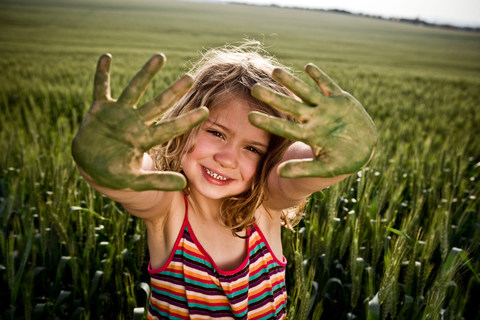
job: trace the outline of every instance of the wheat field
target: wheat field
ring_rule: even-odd
[[[284,229],[284,253],[287,259],[288,314],[293,319],[480,319],[478,301],[480,290],[480,145],[478,139],[480,135],[480,33],[403,24],[371,18],[319,11],[194,2],[141,0],[136,2],[105,0],[79,0],[11,1],[1,0],[0,5],[0,285],[0,319],[142,319],[145,314],[149,293],[148,258],[144,223],[128,215],[121,206],[97,193],[79,176],[70,154],[71,140],[91,102],[94,70],[98,57],[106,51],[112,54],[112,96],[116,97],[132,76],[152,54],[159,51],[166,54],[168,61],[145,94],[145,99],[152,98],[185,72],[204,49],[249,39],[260,40],[269,52],[308,81],[301,70],[308,61],[317,64],[364,105],[377,125],[379,140],[375,157],[368,167],[340,183],[309,198],[305,217],[293,233]]]

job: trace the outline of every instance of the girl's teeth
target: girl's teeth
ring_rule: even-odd
[[[206,168],[204,168],[204,169],[208,175],[209,175],[218,180],[221,180],[224,181],[228,179],[224,177],[214,172],[213,172]]]

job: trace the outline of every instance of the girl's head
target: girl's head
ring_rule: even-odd
[[[194,84],[184,97],[162,116],[162,120],[174,118],[200,106],[205,106],[210,109],[212,115],[222,111],[225,102],[242,100],[242,105],[247,105],[249,109],[262,112],[277,117],[290,119],[288,116],[251,96],[251,88],[257,83],[283,94],[293,96],[291,92],[271,77],[272,72],[275,67],[283,67],[273,58],[265,54],[258,42],[248,42],[241,46],[209,50],[194,67],[191,72],[194,79]],[[267,148],[262,152],[255,175],[249,186],[236,195],[222,199],[221,222],[235,233],[254,223],[254,211],[262,202],[266,193],[266,183],[268,175],[272,169],[278,162],[291,141],[275,135],[269,135],[269,142]],[[197,136],[203,124],[171,140],[167,143],[154,149],[156,166],[160,170],[164,170],[182,172],[181,163],[186,154],[194,150]]]

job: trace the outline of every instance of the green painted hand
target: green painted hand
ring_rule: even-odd
[[[314,155],[314,159],[302,159],[287,161],[279,165],[280,176],[287,178],[312,177],[321,177],[325,178],[354,173],[367,164],[373,154],[377,138],[375,125],[361,104],[352,96],[341,88],[315,65],[307,64],[305,70],[318,86],[312,87],[284,70],[280,69],[274,70],[273,77],[297,95],[303,101],[298,101],[294,99],[274,92],[258,84],[253,87],[252,96],[274,107],[295,117],[299,122],[280,119],[257,112],[249,113],[249,119],[252,124],[271,133],[306,143],[311,146]]]
[[[166,191],[183,189],[186,183],[184,176],[179,173],[147,171],[142,170],[142,164],[143,154],[153,146],[161,144],[199,124],[208,117],[208,109],[201,107],[175,119],[150,125],[155,120],[167,109],[171,106],[190,88],[193,82],[192,78],[187,75],[180,79],[154,99],[137,108],[136,106],[144,92],[155,75],[165,63],[166,59],[163,54],[155,54],[130,81],[117,100],[110,98],[110,69],[111,57],[108,53],[101,56],[98,62],[94,83],[94,100],[90,109],[86,115],[72,144],[72,155],[80,169],[89,175],[97,185],[113,189],[130,189],[138,191],[147,190],[162,190]]]

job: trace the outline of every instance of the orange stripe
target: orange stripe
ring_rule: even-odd
[[[283,295],[279,296],[279,299],[274,300],[275,305],[275,309],[278,309],[280,305],[286,304],[287,298],[286,300],[285,294],[281,294]]]
[[[185,240],[186,241],[182,241],[182,246],[186,249],[192,254],[197,256],[203,258],[205,257],[202,251],[199,251],[201,250],[197,248],[195,244],[189,241]]]
[[[224,306],[229,306],[229,304],[228,299],[213,299],[210,297],[203,297],[197,296],[193,298],[190,298],[189,296],[188,300],[189,302],[194,303],[199,303],[199,304],[211,306],[211,305]]]
[[[270,287],[261,286],[260,288],[256,290],[251,292],[251,294],[249,291],[249,299],[253,299],[259,296],[260,296],[267,291],[269,291]]]
[[[156,282],[154,283],[152,278],[152,286],[158,290],[159,289],[161,289],[165,291],[169,291],[171,293],[175,293],[180,295],[181,296],[185,296],[185,288],[177,288],[173,286],[170,284],[163,282],[162,283]]]
[[[261,308],[263,309],[255,310],[248,314],[248,319],[250,319],[261,318],[269,315],[275,311],[278,310],[279,306],[285,303],[286,301],[285,296],[283,295],[281,296],[283,299],[274,300],[274,305],[270,304],[265,305]],[[286,312],[282,318],[285,319]]]
[[[248,313],[248,319],[252,319],[264,317],[268,315],[270,315],[275,312],[275,310],[271,304],[267,304],[260,310],[255,310],[254,312]]]
[[[172,308],[169,308],[169,305],[165,306],[156,301],[158,300],[151,299],[151,304],[157,309],[170,315],[171,315],[185,319],[188,319],[189,315],[189,314],[188,310],[185,311]]]
[[[259,269],[263,269],[265,266],[266,265],[272,264],[273,260],[274,261],[270,254],[264,256],[265,260],[257,260],[255,264],[256,265],[250,265],[250,275],[253,275],[257,273]]]
[[[279,279],[279,281],[274,282],[273,281],[271,285],[268,283],[267,287],[264,282],[255,287],[257,289],[253,289],[249,291],[249,297],[250,299],[255,298],[260,295],[262,295],[265,291],[269,290],[273,290],[274,287],[283,281],[282,279]]]
[[[237,291],[244,289],[247,287],[248,287],[248,279],[243,279],[242,281],[235,284],[236,285],[231,285],[231,284],[227,286],[226,284],[222,285],[222,289],[223,289],[225,293],[230,295]]]
[[[259,234],[257,233],[253,233],[255,234],[252,234],[250,239],[249,248],[252,249],[256,247],[261,241],[261,238]]]

